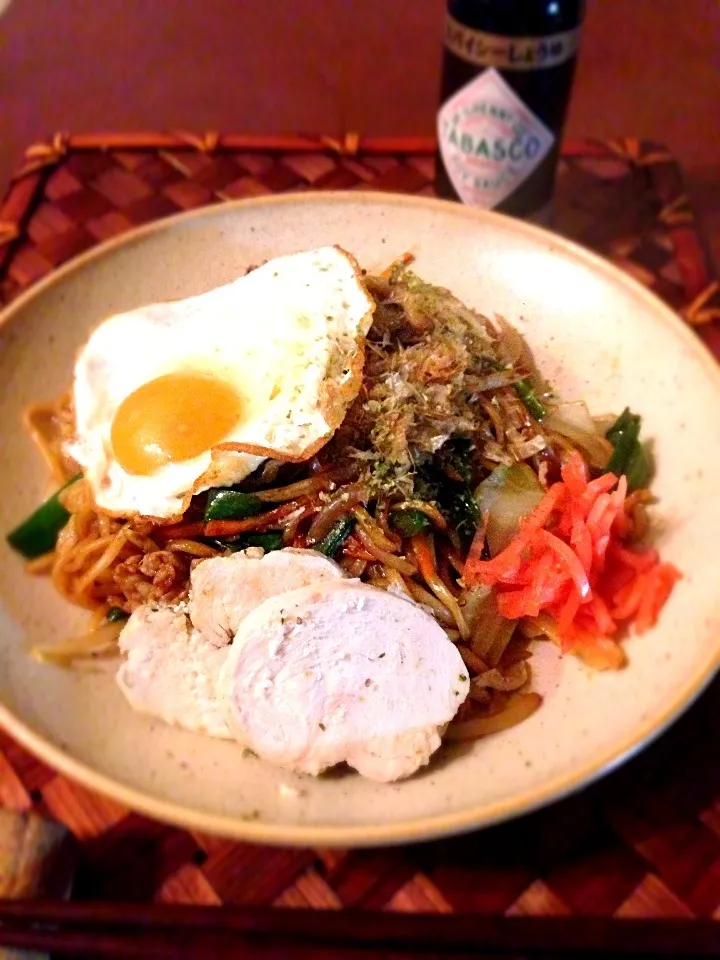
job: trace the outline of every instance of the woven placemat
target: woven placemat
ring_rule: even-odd
[[[519,821],[461,838],[397,849],[356,851],[267,848],[193,834],[146,819],[84,789],[44,766],[4,735],[0,735],[0,805],[17,810],[34,810],[63,822],[79,841],[81,858],[74,892],[83,898],[377,909],[551,915],[720,917],[720,714],[718,681],[668,734],[621,770],[579,795]],[[77,253],[145,222],[205,204],[284,191],[359,188],[432,194],[434,144],[426,140],[366,141],[352,135],[341,141],[320,137],[262,138],[180,134],[60,136],[30,148],[0,210],[0,296],[6,303]],[[630,139],[616,142],[573,142],[565,146],[558,182],[555,228],[618,262],[674,306],[720,355],[720,288],[713,275],[676,165],[663,147]]]

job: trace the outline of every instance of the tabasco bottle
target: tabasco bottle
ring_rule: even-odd
[[[523,217],[542,215],[551,198],[560,145],[575,69],[580,28],[584,13],[584,0],[448,0],[441,98],[437,126],[439,148],[436,187],[439,196]]]

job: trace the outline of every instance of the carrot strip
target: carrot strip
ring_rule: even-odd
[[[631,537],[634,532],[634,517],[628,516],[624,511],[616,517],[612,528],[615,535],[621,539],[626,539]]]
[[[614,598],[615,605],[611,612],[614,619],[618,620],[631,619],[637,612],[644,593],[647,588],[649,572],[644,572],[637,575],[636,579],[630,582],[626,587],[619,591]]]
[[[646,574],[646,587],[639,604],[635,624],[635,630],[640,635],[655,624],[658,614],[669,596],[675,583],[680,577],[679,571],[670,564],[664,563],[657,565]]]
[[[197,522],[179,523],[155,528],[152,532],[155,537],[164,541],[176,539],[190,539],[203,536],[204,532],[204,525],[201,521]]]
[[[557,618],[558,630],[561,639],[563,652],[572,648],[572,634],[571,630],[572,624],[580,608],[581,599],[577,591],[571,589],[565,602],[560,610]]]
[[[583,458],[577,451],[573,451],[570,455],[561,465],[561,474],[562,480],[566,486],[569,493],[572,497],[581,497],[585,492],[588,486],[588,468]]]
[[[635,628],[637,633],[642,634],[651,626],[655,619],[655,607],[659,585],[655,574],[657,567],[643,576],[645,577],[644,588],[640,596],[635,619]]]
[[[514,589],[505,591],[497,595],[497,608],[501,616],[509,620],[514,620],[526,617],[535,617],[539,615],[540,609],[532,587],[526,587],[518,590]]]
[[[546,551],[537,560],[528,571],[528,586],[532,587],[533,599],[536,605],[541,604],[545,605],[557,595],[557,574],[555,570],[555,559],[550,551]],[[538,615],[528,613],[529,617]]]
[[[545,526],[566,495],[566,489],[563,483],[556,483],[549,488],[544,498],[522,524],[516,537],[506,548],[489,561],[478,560],[471,563],[470,557],[466,563],[464,580],[469,587],[480,583],[491,585],[509,574],[516,575],[522,559],[522,555],[532,540],[537,531]]]
[[[595,593],[589,603],[589,610],[593,617],[598,630],[603,635],[609,635],[617,632],[617,624],[612,617],[607,605],[604,600],[599,594]]]
[[[609,554],[614,558],[639,573],[647,570],[659,562],[659,558],[656,550],[652,548],[648,548],[644,550],[632,550],[616,542],[612,542],[608,549]]]
[[[575,584],[578,594],[581,598],[586,599],[591,596],[591,586],[586,572],[574,551],[565,543],[553,534],[546,530],[538,530],[537,538],[556,554],[562,563],[567,569],[570,576]]]
[[[570,543],[582,565],[587,575],[589,575],[593,565],[593,539],[587,525],[580,520],[576,520],[573,524],[572,532],[570,536]]]
[[[588,483],[586,490],[579,499],[581,504],[584,509],[589,510],[600,495],[607,493],[613,488],[619,479],[612,473],[607,473]]]
[[[261,530],[283,519],[296,510],[302,503],[297,500],[282,505],[270,511],[241,520],[218,520],[206,522],[202,528],[202,535],[222,538],[236,535],[248,531]]]
[[[627,478],[608,473],[588,482],[587,467],[579,454],[573,452],[561,466],[562,481],[552,486],[534,512],[522,524],[517,537],[499,554],[487,562],[480,559],[484,535],[477,538],[466,565],[466,583],[482,583],[495,588],[498,611],[510,620],[544,618],[544,632],[551,633],[563,651],[572,651],[597,669],[617,669],[626,662],[622,648],[612,639],[623,621],[633,621],[638,634],[654,625],[680,574],[671,564],[660,564],[656,550],[629,548],[623,541],[633,528],[634,520],[627,515]],[[645,502],[645,494],[633,502]]]
[[[615,474],[608,472],[588,483],[586,494],[594,496],[610,491],[614,486],[622,481],[622,477],[618,478]]]
[[[376,558],[366,550],[360,541],[354,534],[350,534],[345,541],[343,548],[343,554],[348,557],[361,560],[368,562],[375,562]]]
[[[601,493],[597,497],[588,512],[586,521],[589,531],[594,535],[594,539],[601,535],[601,522],[608,510],[612,508],[612,502],[609,493]]]
[[[412,544],[419,570],[426,582],[436,579],[437,574],[431,546],[431,541],[427,535],[417,534],[412,539]]]

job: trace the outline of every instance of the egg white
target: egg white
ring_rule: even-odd
[[[234,282],[192,298],[147,306],[108,318],[93,333],[77,359],[74,381],[76,436],[68,451],[81,466],[99,507],[117,516],[144,515],[160,519],[182,514],[192,493],[241,481],[269,456],[292,460],[304,459],[327,441],[357,393],[361,378],[364,338],[371,323],[373,303],[359,279],[356,262],[338,247],[326,247],[274,259]],[[234,386],[245,402],[245,416],[224,438],[222,450],[215,447],[190,460],[165,464],[149,476],[130,474],[117,463],[110,440],[113,418],[122,401],[142,385],[163,375],[185,370],[211,374]]]

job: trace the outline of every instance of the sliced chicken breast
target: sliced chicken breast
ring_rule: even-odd
[[[287,548],[264,555],[259,548],[251,548],[228,557],[217,557],[206,560],[196,566],[191,574],[190,615],[194,625],[217,647],[229,643],[243,619],[266,599],[279,593],[300,588],[319,581],[334,581],[343,578],[343,572],[337,564],[316,551]]]
[[[460,654],[434,619],[413,603],[376,588],[348,581],[319,583],[268,599],[242,621],[221,673],[219,689],[231,731],[238,739],[268,761],[290,769],[315,775],[344,760],[367,778],[385,782],[405,778],[427,763],[441,741],[441,734],[469,693],[469,680]]]
[[[265,555],[261,549],[252,548],[242,553],[207,560],[195,567],[191,576],[193,599],[189,606],[190,616],[168,607],[158,609],[145,605],[134,612],[120,635],[119,649],[128,656],[117,673],[118,684],[133,708],[184,728],[204,732],[214,737],[232,738],[217,698],[217,684],[220,671],[229,651],[228,644],[242,619],[263,601],[278,593],[317,581],[340,579],[343,575],[339,566],[315,551],[286,549]]]
[[[230,648],[216,646],[195,630],[186,614],[168,607],[156,609],[146,605],[137,609],[129,619],[120,636],[119,644],[121,652],[128,655],[117,674],[117,682],[134,710],[158,717],[167,723],[220,738],[233,738],[216,694],[219,675]]]

